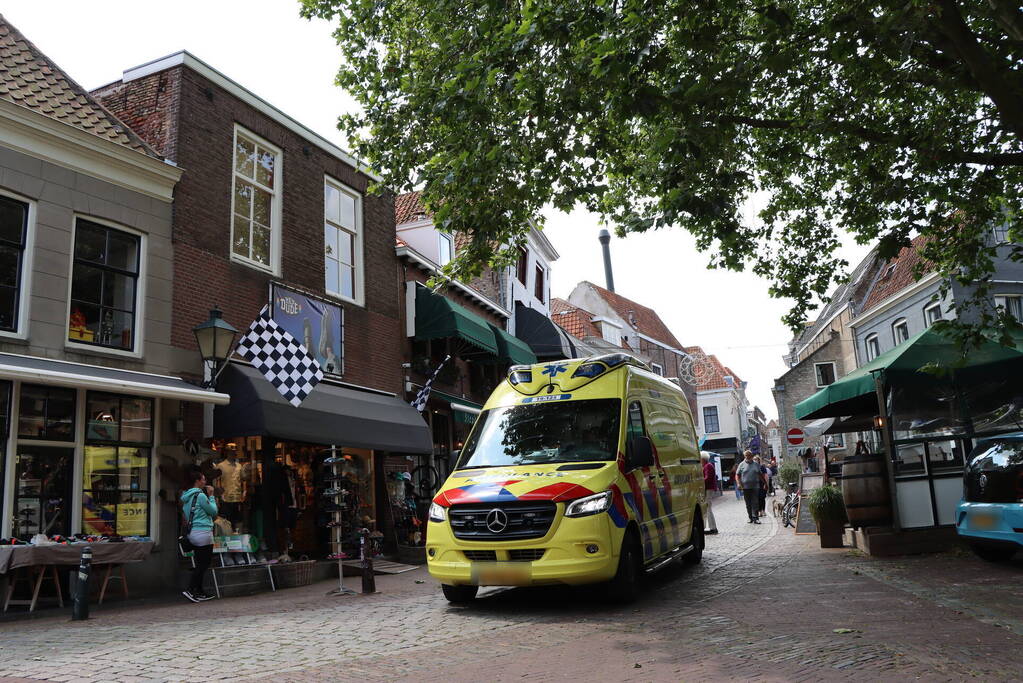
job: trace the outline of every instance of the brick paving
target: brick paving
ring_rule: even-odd
[[[649,591],[634,605],[613,608],[600,602],[594,591],[551,588],[532,590],[489,589],[469,607],[449,607],[423,569],[399,576],[378,577],[379,595],[324,598],[329,583],[224,601],[102,609],[87,623],[68,623],[66,614],[0,624],[0,677],[54,680],[208,680],[212,678],[303,680],[554,680],[587,677],[597,680],[649,681],[710,679],[769,680],[1023,680],[1019,653],[1023,644],[1019,586],[1023,561],[993,568],[961,552],[879,561],[848,550],[821,551],[815,536],[796,536],[769,518],[762,525],[746,525],[741,503],[729,494],[714,503],[721,534],[709,537],[703,564],[695,568],[672,568],[650,579]]]

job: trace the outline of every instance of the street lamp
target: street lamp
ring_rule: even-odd
[[[220,373],[232,351],[234,340],[238,331],[222,318],[222,313],[219,309],[215,308],[210,311],[208,320],[197,325],[193,330],[204,366],[204,388],[213,388]]]

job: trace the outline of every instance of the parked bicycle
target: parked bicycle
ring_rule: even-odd
[[[783,527],[795,526],[795,522],[798,512],[799,498],[798,483],[792,482],[787,485],[788,491],[786,495],[782,510],[782,517]]]

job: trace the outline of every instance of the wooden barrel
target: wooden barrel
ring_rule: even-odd
[[[892,520],[891,507],[887,475],[883,455],[861,452],[855,455],[845,457],[842,464],[842,479],[841,483],[844,501],[850,525],[856,528],[871,526],[889,526]]]

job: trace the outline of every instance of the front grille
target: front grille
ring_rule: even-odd
[[[543,556],[545,552],[545,549],[521,549],[517,550],[509,550],[509,559],[512,561],[528,562],[540,560]]]
[[[551,502],[511,502],[487,504],[467,504],[453,505],[449,510],[448,517],[454,536],[459,539],[476,540],[515,540],[540,538],[546,535],[555,518],[556,506]],[[488,527],[488,517],[495,509],[507,516],[507,525],[503,530],[493,531]]]
[[[477,551],[468,550],[463,552],[467,559],[471,561],[496,561],[496,551],[477,550]]]

